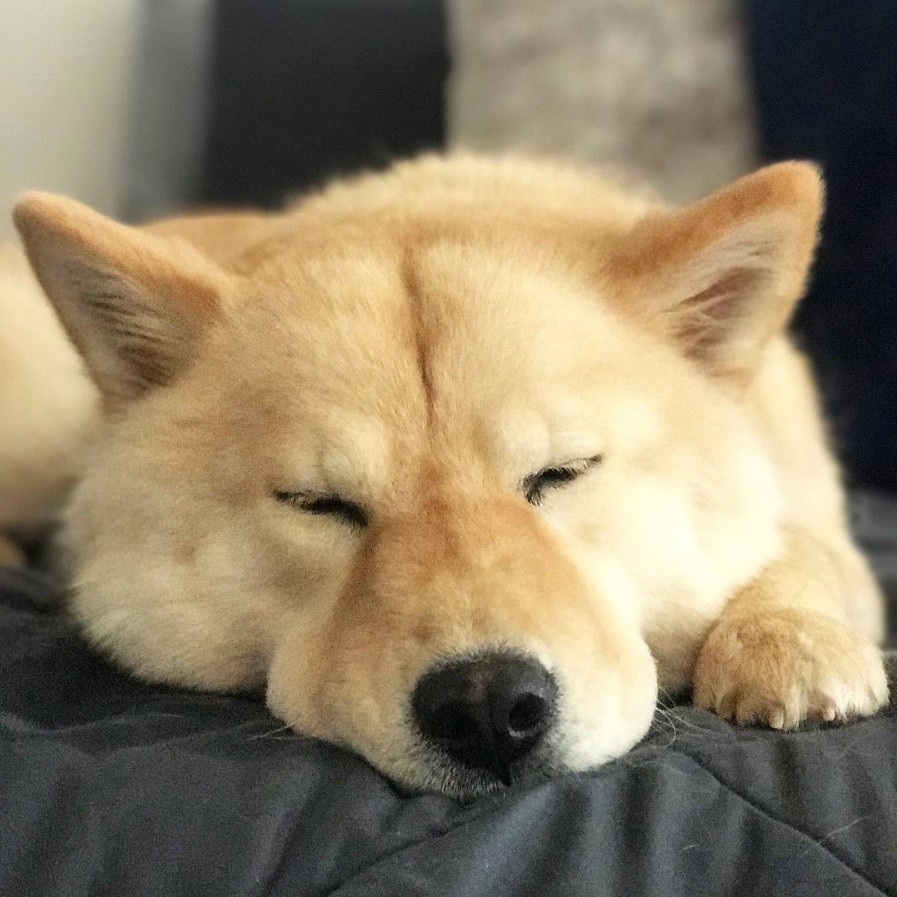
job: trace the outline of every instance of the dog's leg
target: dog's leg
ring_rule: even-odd
[[[855,573],[841,549],[828,546],[804,531],[788,532],[783,555],[731,598],[701,649],[694,673],[694,703],[741,724],[759,722],[777,728],[791,728],[809,718],[831,721],[873,713],[887,701],[888,690],[881,652],[871,638],[852,627],[848,610],[852,600],[848,590],[867,586]]]

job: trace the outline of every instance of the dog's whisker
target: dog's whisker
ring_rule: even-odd
[[[253,735],[249,736],[247,740],[259,740],[269,738],[288,732],[295,736],[295,733],[290,725],[285,725],[274,729]]]

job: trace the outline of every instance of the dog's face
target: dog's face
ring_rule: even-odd
[[[17,218],[37,273],[107,398],[110,422],[71,506],[67,534],[75,568],[74,609],[90,636],[141,676],[208,688],[266,687],[270,708],[299,731],[349,747],[404,785],[470,796],[536,771],[581,770],[623,753],[647,731],[657,694],[657,666],[667,688],[686,682],[700,642],[726,598],[774,556],[779,498],[761,436],[739,399],[753,359],[784,321],[811,253],[818,199],[815,174],[796,165],[754,177],[753,206],[734,188],[703,209],[664,213],[613,192],[590,218],[563,207],[505,215],[464,196],[435,192],[429,205],[418,198],[438,176],[490,180],[489,165],[430,161],[317,198],[291,216],[254,221],[232,239],[210,238],[201,220],[152,235],[115,225],[68,201],[39,197],[24,201]]]

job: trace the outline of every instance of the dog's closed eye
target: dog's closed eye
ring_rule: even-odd
[[[599,464],[603,458],[600,454],[591,457],[567,462],[547,467],[524,478],[520,487],[527,501],[534,506],[540,505],[544,499],[545,493],[569,483]]]
[[[364,529],[368,524],[368,515],[358,504],[343,499],[336,495],[302,491],[295,492],[278,490],[274,492],[274,498],[280,502],[308,514],[333,517],[356,529]]]
[[[333,517],[355,529],[365,529],[369,523],[368,516],[362,507],[337,495],[310,491],[297,491],[277,490],[272,494],[278,502],[312,515]],[[527,501],[534,506],[541,505],[546,493],[573,481],[600,463],[602,459],[601,454],[550,466],[526,477],[521,481],[520,488]]]

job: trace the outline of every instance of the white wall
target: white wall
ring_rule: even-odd
[[[0,238],[11,235],[10,211],[18,192],[34,188],[66,193],[109,213],[116,213],[121,202],[129,99],[134,91],[132,82],[141,0],[0,0]]]

